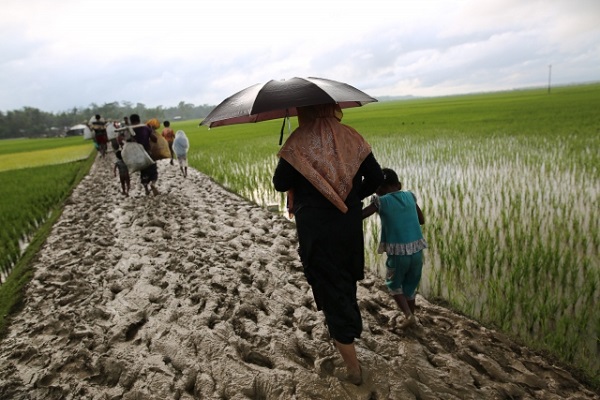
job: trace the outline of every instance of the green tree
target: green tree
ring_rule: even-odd
[[[57,136],[63,135],[70,126],[82,123],[87,123],[93,115],[100,114],[106,119],[122,120],[123,117],[136,113],[144,119],[157,118],[162,121],[179,116],[183,119],[189,119],[204,118],[214,107],[205,104],[198,106],[181,101],[177,106],[166,108],[162,106],[148,107],[142,103],[134,103],[126,101],[101,104],[91,103],[88,107],[82,108],[74,107],[66,111],[55,113],[48,113],[32,107],[25,107],[19,110],[13,110],[4,112],[0,111],[0,138],[34,137]]]

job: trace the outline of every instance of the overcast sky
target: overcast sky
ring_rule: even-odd
[[[0,7],[0,110],[5,111],[31,106],[50,113],[116,101],[168,107],[175,106],[180,102],[215,105],[235,92],[256,83],[299,76],[317,76],[346,82],[374,96],[434,96],[548,85],[550,70],[552,85],[600,81],[600,0],[429,0],[297,0],[2,0]]]

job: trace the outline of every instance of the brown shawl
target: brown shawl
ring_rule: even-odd
[[[345,203],[346,198],[352,187],[352,181],[361,164],[371,151],[371,147],[356,130],[340,122],[342,113],[338,105],[333,103],[323,105],[303,107],[298,107],[298,118],[299,126],[290,136],[277,155],[287,161],[308,180],[312,183],[314,187],[345,214],[348,209]]]

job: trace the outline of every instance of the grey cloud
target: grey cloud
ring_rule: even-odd
[[[321,76],[346,81],[368,92],[373,91],[381,95],[419,95],[424,92],[445,94],[450,90],[481,91],[537,85],[546,83],[549,63],[553,65],[553,82],[564,83],[600,80],[600,25],[589,24],[590,16],[584,17],[586,10],[569,11],[565,2],[551,12],[533,16],[529,19],[514,18],[514,14],[536,9],[516,1],[507,8],[507,3],[495,2],[497,15],[490,15],[488,6],[472,7],[460,15],[466,20],[431,19],[418,26],[389,25],[348,40],[329,35],[326,49],[319,43],[291,43],[285,47],[256,47],[237,50],[226,44],[210,47],[217,50],[203,52],[203,43],[192,49],[182,45],[174,55],[165,56],[150,43],[140,43],[138,55],[129,54],[113,60],[92,61],[83,55],[76,59],[42,58],[40,54],[48,54],[47,43],[27,41],[5,30],[0,41],[0,87],[10,95],[0,94],[0,110],[19,108],[25,105],[48,111],[60,111],[72,108],[115,101],[141,102],[149,106],[170,106],[182,101],[198,104],[214,104],[246,86],[270,79],[306,75]],[[573,4],[593,10],[600,3],[575,0]],[[474,28],[461,27],[482,16]],[[567,13],[567,17],[556,20],[556,10]],[[85,49],[72,49],[85,55]]]

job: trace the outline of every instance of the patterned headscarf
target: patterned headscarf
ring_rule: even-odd
[[[352,181],[361,164],[371,151],[371,147],[356,130],[340,122],[342,114],[339,106],[333,103],[298,108],[298,117],[299,127],[293,132],[279,151],[278,156],[286,160],[309,181],[315,188],[345,214],[348,210],[345,201],[352,188]]]

